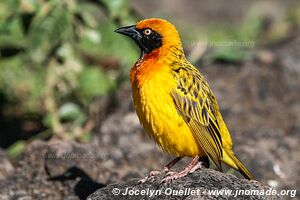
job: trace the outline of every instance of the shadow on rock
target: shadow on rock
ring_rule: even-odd
[[[106,185],[93,181],[89,175],[87,174],[81,169],[77,167],[71,167],[61,175],[55,176],[48,179],[48,180],[53,181],[59,181],[64,182],[70,180],[78,180],[78,181],[74,187],[74,193],[78,196],[80,200],[85,200],[89,195],[93,193],[97,190],[105,186]]]

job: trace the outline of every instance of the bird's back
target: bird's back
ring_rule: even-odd
[[[211,89],[207,81],[197,68],[192,65],[184,56],[183,59],[177,64],[173,64],[173,72],[174,76],[178,83],[177,86],[177,90],[174,90],[175,95],[182,96],[180,97],[186,101],[180,104],[186,107],[179,109],[184,111],[183,116],[188,116],[196,119],[202,123],[200,124],[208,125],[212,122],[215,121],[219,129],[217,130],[220,134],[222,142],[222,146],[226,148],[232,148],[232,142],[231,137],[226,125],[220,112],[218,104],[214,94]],[[203,113],[197,113],[201,111]],[[209,120],[213,120],[210,123]],[[207,110],[204,112],[202,111]]]

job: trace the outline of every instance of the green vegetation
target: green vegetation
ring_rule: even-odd
[[[88,120],[89,105],[94,98],[111,92],[116,89],[119,77],[124,74],[121,70],[113,70],[104,66],[106,62],[122,59],[121,67],[126,66],[125,71],[139,54],[129,42],[113,34],[112,30],[124,23],[134,23],[133,19],[129,16],[127,2],[122,0],[112,1],[68,1],[52,0],[41,3],[43,1],[11,0],[0,1],[0,45],[1,55],[0,66],[1,70],[0,79],[0,95],[4,102],[2,112],[4,116],[25,116],[29,117],[42,116],[44,125],[54,133],[65,138],[81,138],[84,132],[81,128]]]

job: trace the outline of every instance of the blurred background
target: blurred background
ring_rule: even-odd
[[[0,162],[0,181],[6,179],[5,184],[19,184],[28,195],[32,195],[32,189],[25,181],[32,178],[34,167],[38,161],[44,170],[34,173],[41,174],[37,180],[46,180],[48,176],[60,174],[70,166],[66,160],[72,160],[72,164],[88,173],[93,179],[105,184],[142,176],[151,170],[159,169],[172,158],[159,150],[151,139],[145,135],[133,110],[129,77],[129,70],[139,56],[139,51],[132,41],[113,32],[117,27],[134,24],[143,18],[158,17],[166,19],[174,23],[180,32],[187,58],[206,76],[217,97],[221,111],[232,135],[237,154],[258,180],[275,188],[295,189],[300,183],[299,135],[300,127],[300,2],[296,0],[255,0],[251,1],[231,0],[226,1],[216,0],[187,1],[181,0],[64,0],[1,0],[0,5],[0,154],[2,158]],[[79,154],[73,158],[65,158],[64,162],[54,163],[41,161],[38,157],[44,147],[49,151],[71,153],[82,147],[81,152],[94,152],[93,159],[86,159],[84,165]],[[50,184],[48,193],[59,198],[74,194],[71,186]],[[58,187],[69,188],[69,192],[52,194]],[[25,178],[16,183],[14,177],[21,175]],[[30,184],[40,188],[44,187],[34,182]],[[50,171],[60,163],[63,167]],[[2,195],[10,191],[2,189]],[[236,173],[229,169],[227,173]]]

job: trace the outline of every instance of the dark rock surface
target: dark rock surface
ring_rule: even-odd
[[[226,174],[209,169],[201,169],[183,178],[176,180],[172,183],[164,184],[160,183],[163,176],[158,176],[152,181],[141,184],[137,184],[138,179],[132,179],[126,182],[116,184],[112,184],[98,190],[87,198],[87,200],[99,200],[122,199],[190,199],[201,199],[205,200],[212,199],[283,199],[279,196],[275,195],[258,195],[242,194],[239,192],[252,191],[268,191],[272,190],[270,187],[264,186],[255,181],[249,181],[244,179],[240,179],[233,175]]]
[[[93,180],[96,179],[100,179],[97,177],[106,173],[107,169],[102,165],[100,166],[101,160],[102,158],[99,153],[95,155],[92,145],[87,145],[79,144],[72,142],[53,140],[49,142],[35,141],[28,146],[24,154],[18,163],[17,163],[14,171],[6,176],[5,179],[0,180],[0,200],[21,199],[47,199],[51,200],[56,199],[84,199],[90,194],[97,189],[104,186],[103,184]]]

